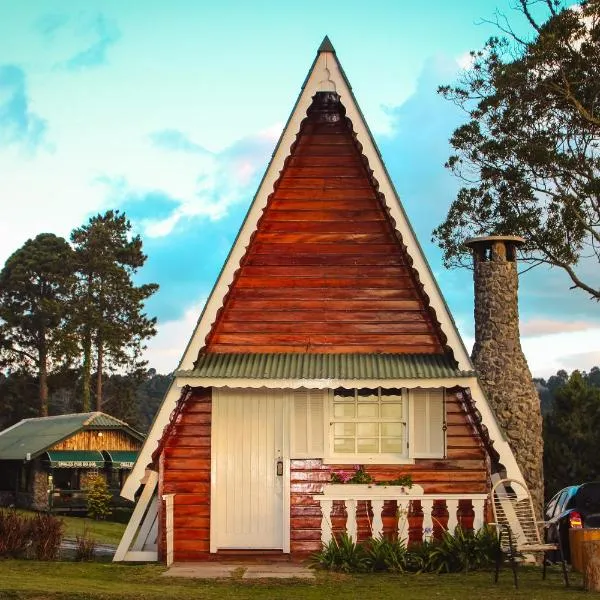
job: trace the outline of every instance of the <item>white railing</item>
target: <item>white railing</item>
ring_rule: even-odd
[[[436,501],[444,502],[448,512],[447,529],[452,532],[459,523],[459,501],[471,501],[473,513],[473,529],[476,531],[483,526],[485,505],[487,494],[424,494],[422,486],[414,485],[410,488],[399,486],[387,486],[344,484],[325,484],[323,494],[311,496],[320,504],[322,514],[321,527],[321,540],[325,545],[332,539],[333,531],[331,516],[335,501],[340,501],[344,503],[347,516],[345,530],[352,539],[356,540],[358,531],[357,510],[360,506],[368,508],[369,503],[372,513],[371,533],[374,538],[382,536],[384,531],[383,518],[384,501],[396,501],[397,530],[399,539],[408,539],[408,519],[412,502],[419,501],[423,515],[421,535],[421,539],[425,539],[432,534],[434,525],[433,507]]]

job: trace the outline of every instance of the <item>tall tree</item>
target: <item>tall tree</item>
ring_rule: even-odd
[[[102,379],[105,368],[112,366],[139,365],[144,341],[155,334],[156,319],[147,317],[144,311],[144,301],[159,288],[156,284],[134,285],[133,277],[145,262],[146,258],[142,251],[142,242],[139,236],[130,237],[131,225],[123,212],[109,210],[105,214],[92,217],[86,225],[74,230],[71,235],[71,240],[74,245],[79,278],[75,311],[82,342],[83,364],[83,411],[91,409],[91,380],[93,354],[96,359],[96,409],[100,411],[102,403]]]
[[[471,236],[494,234],[520,234],[526,239],[524,259],[561,268],[567,273],[573,287],[583,290],[596,300],[600,299],[599,267],[600,259],[600,1],[583,1],[571,8],[564,8],[559,0],[518,0],[518,7],[532,27],[532,39],[521,38],[512,30],[508,21],[498,23],[505,36],[491,38],[481,51],[471,52],[473,62],[457,86],[441,86],[440,92],[467,112],[469,121],[455,131],[450,140],[455,152],[445,165],[465,183],[451,206],[445,222],[434,230],[434,236],[443,250],[446,266],[465,266],[469,263],[463,241]],[[541,6],[546,8],[546,16],[536,20]]]
[[[3,365],[36,371],[39,379],[39,415],[45,417],[48,413],[48,371],[53,362],[63,363],[74,355],[73,338],[69,336],[69,329],[66,325],[69,313],[69,299],[75,282],[73,252],[67,241],[50,233],[43,233],[29,240],[8,259],[0,274],[0,358]]]
[[[600,469],[600,457],[597,452],[600,433],[600,388],[594,386],[589,383],[587,377],[578,371],[574,371],[566,383],[556,390],[552,411],[544,418],[544,459],[545,477],[547,498],[565,486],[588,481],[597,480]]]

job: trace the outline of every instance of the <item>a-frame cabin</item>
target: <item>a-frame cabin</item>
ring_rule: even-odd
[[[316,550],[336,532],[346,528],[354,538],[382,534],[418,539],[444,527],[477,527],[484,522],[491,479],[499,471],[521,479],[519,469],[482,392],[470,360],[389,177],[332,46],[325,37],[236,240],[203,311],[140,456],[121,493],[132,499],[143,482],[145,487],[114,560],[198,561],[233,552],[280,552],[297,558]],[[378,483],[411,475],[414,486],[332,484],[332,475],[351,476],[359,465]]]

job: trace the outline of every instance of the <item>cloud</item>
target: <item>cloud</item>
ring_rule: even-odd
[[[579,320],[571,320],[549,319],[539,318],[541,319],[533,319],[521,322],[520,329],[522,336],[537,336],[558,333],[580,331],[584,331],[596,328],[600,325],[598,322]]]
[[[109,205],[122,207],[127,212],[131,207],[136,211],[137,221],[143,234],[150,237],[164,237],[174,233],[181,222],[196,218],[202,220],[217,221],[227,216],[232,207],[244,202],[245,207],[253,196],[272,151],[280,129],[276,127],[243,138],[220,152],[214,153],[196,151],[197,146],[182,132],[167,129],[150,136],[152,143],[142,154],[136,154],[135,164],[126,165],[123,172],[106,174],[97,180],[108,188],[107,194]],[[182,150],[190,145],[194,145],[194,151]],[[160,210],[153,210],[160,197]]]
[[[44,37],[48,39],[53,39],[58,31],[64,27],[68,23],[69,17],[64,14],[55,13],[53,14],[47,14],[40,17],[35,23],[35,29]]]
[[[107,19],[103,14],[98,14],[90,18],[86,17],[78,27],[79,31],[92,36],[95,40],[83,50],[78,52],[66,60],[60,65],[68,70],[81,70],[101,66],[107,62],[107,53],[109,48],[120,39],[121,34],[116,24],[113,20]]]
[[[184,350],[193,332],[205,301],[203,297],[199,302],[187,306],[181,319],[166,321],[159,324],[157,335],[148,342],[145,357],[151,367],[155,368],[160,373],[170,373],[176,368],[183,355]]]
[[[26,75],[23,69],[15,65],[1,65],[0,70],[0,146],[7,146],[17,143],[23,144],[30,149],[35,149],[43,142],[47,129],[47,122],[31,110],[26,81]]]
[[[190,153],[207,154],[211,154],[206,149],[190,140],[185,134],[180,131],[172,129],[165,129],[167,130],[158,131],[150,134],[150,139],[157,147],[171,151],[178,151]]]

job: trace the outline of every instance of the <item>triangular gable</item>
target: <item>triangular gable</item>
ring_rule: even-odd
[[[473,366],[431,270],[413,231],[384,165],[375,143],[356,101],[330,41],[325,37],[303,86],[299,97],[281,136],[268,167],[224,266],[201,314],[178,368],[179,374],[172,383],[160,408],[136,463],[122,491],[124,497],[133,499],[149,463],[181,395],[181,387],[185,385],[218,385],[256,387],[329,387],[334,384],[356,386],[358,381],[328,380],[295,382],[263,379],[249,380],[200,380],[189,377],[215,323],[217,336],[219,314],[227,300],[227,294],[239,270],[270,197],[273,193],[288,156],[314,97],[317,92],[334,92],[338,94],[353,128],[357,145],[368,162],[373,178],[378,184],[378,198],[383,201],[403,245],[407,263],[411,262],[420,286],[414,288],[421,309],[436,318],[431,321],[432,331],[444,352],[453,354],[457,371],[468,372],[473,370]],[[381,381],[368,381],[372,385],[412,385],[426,387],[451,387],[458,385],[469,388],[476,403],[482,426],[487,428],[509,476],[523,479],[504,434],[499,426],[476,377],[462,377],[425,380]]]
[[[448,309],[396,193],[368,128],[352,93],[332,45],[326,37],[321,46],[288,122],[231,251],[202,313],[178,368],[188,370],[192,368],[224,304],[228,290],[233,283],[269,198],[273,192],[304,119],[316,93],[330,91],[339,94],[347,116],[351,122],[358,142],[373,174],[373,178],[379,183],[379,190],[408,255],[417,274],[435,320],[430,326],[439,328],[440,336],[433,334],[441,344],[445,337],[447,348],[453,353],[459,369],[470,370],[472,365]]]
[[[397,231],[354,132],[338,94],[334,92],[316,92],[283,169],[254,232],[202,352],[211,353],[351,353],[444,354],[446,341],[401,238]]]

